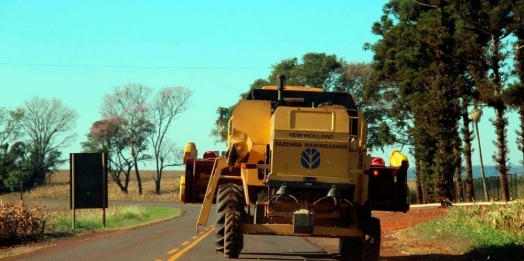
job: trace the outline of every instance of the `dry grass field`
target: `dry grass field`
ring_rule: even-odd
[[[138,195],[138,187],[134,171],[132,172],[128,188],[128,194],[122,192],[116,183],[108,176],[108,196],[109,200],[151,201],[178,201],[180,178],[184,171],[164,171],[162,176],[161,185],[161,195],[155,194],[155,186],[153,176],[156,171],[146,170],[141,170],[140,174],[142,182],[142,195]],[[69,170],[61,170],[51,174],[48,178],[48,184],[34,189],[24,194],[24,197],[33,198],[70,199],[70,174]]]
[[[142,195],[138,195],[138,188],[134,171],[132,172],[128,189],[128,194],[123,193],[112,179],[108,176],[108,196],[109,200],[148,201],[178,201],[180,178],[184,171],[164,171],[161,183],[161,191],[160,195],[156,194],[153,176],[156,171],[148,170],[140,170],[143,191]],[[24,197],[31,198],[67,199],[70,197],[70,175],[69,170],[60,170],[48,176],[48,184],[34,189],[24,194]],[[412,191],[415,187],[415,180],[408,180],[408,185]]]

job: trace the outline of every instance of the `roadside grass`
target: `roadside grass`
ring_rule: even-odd
[[[72,229],[72,213],[70,209],[62,205],[47,205],[49,222],[46,223],[45,234],[60,234],[67,233],[82,234],[94,231],[99,231],[129,228],[147,224],[179,216],[181,215],[181,210],[176,208],[154,207],[135,205],[121,205],[111,206],[106,209],[106,223],[104,228],[103,219],[103,211],[100,209],[79,209],[75,210],[75,230]]]
[[[505,204],[461,206],[454,206],[446,217],[438,218],[400,232],[403,238],[408,238],[416,235],[416,240],[420,240],[437,245],[464,256],[471,260],[517,260],[522,261],[524,256],[524,202],[518,201]]]

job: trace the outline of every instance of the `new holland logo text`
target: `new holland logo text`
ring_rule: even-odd
[[[302,138],[319,139],[334,139],[334,135],[330,134],[312,133],[295,133],[291,132],[290,134],[289,132],[289,137],[296,138]]]
[[[315,169],[319,167],[321,160],[320,153],[317,149],[313,148],[306,148],[301,154],[301,164],[304,168],[309,169]]]

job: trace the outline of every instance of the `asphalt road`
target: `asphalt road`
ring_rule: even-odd
[[[214,252],[214,228],[215,212],[213,208],[207,227],[200,226],[198,235],[196,231],[195,226],[200,209],[200,205],[169,203],[158,203],[150,202],[141,204],[168,206],[183,209],[184,215],[180,217],[133,229],[104,233],[60,241],[55,245],[44,248],[27,255],[20,256],[15,260],[48,261],[68,261],[72,260],[79,261],[130,261],[134,260],[153,261],[165,261],[184,260],[207,261],[228,260],[221,255]],[[333,254],[329,254],[304,238],[298,237],[272,236],[244,235],[244,248],[237,260],[337,260]],[[127,204],[123,202],[116,202],[112,204]]]

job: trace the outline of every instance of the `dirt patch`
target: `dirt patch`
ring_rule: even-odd
[[[402,230],[428,221],[435,218],[447,215],[449,208],[432,205],[421,207],[413,207],[406,213],[377,211],[373,213],[373,216],[379,218],[381,222],[382,236],[381,260],[404,260],[408,261],[423,260],[451,260],[461,260],[449,258],[459,257],[461,252],[447,246],[456,246],[461,244],[450,241],[445,244],[436,244],[423,241],[418,235],[406,233],[398,233]],[[338,253],[338,239],[312,238],[308,238],[308,240],[324,249],[327,253]]]

